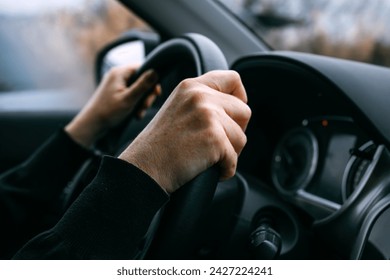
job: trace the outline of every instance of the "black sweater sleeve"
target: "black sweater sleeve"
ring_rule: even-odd
[[[15,256],[16,259],[133,259],[139,252],[139,246],[155,214],[168,200],[168,195],[161,189],[157,183],[139,169],[128,163],[119,159],[108,157],[104,157],[96,177],[71,206],[60,221],[51,229],[37,236],[26,244]]]
[[[1,223],[0,238],[0,258],[9,258],[26,242],[38,233],[50,228],[57,222],[63,213],[62,204],[59,200],[64,189],[75,174],[85,161],[94,154],[90,151],[76,144],[63,130],[59,130],[55,134],[44,143],[30,158],[20,165],[0,176],[0,219]]]

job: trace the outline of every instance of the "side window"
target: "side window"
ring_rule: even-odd
[[[97,52],[104,46],[119,36],[124,32],[134,28],[145,31],[152,30],[149,26],[115,0],[69,0],[65,1],[27,0],[2,0],[0,7],[0,42],[1,46],[0,65],[0,94],[10,94],[14,92],[22,92],[51,91],[70,90],[85,94],[90,95],[94,88],[94,63]]]
[[[215,0],[229,10],[248,26],[252,31],[260,36],[273,48],[277,50],[289,50],[307,52],[366,62],[390,67],[390,38],[390,26],[388,22],[390,10],[390,1],[340,0],[219,0]]]

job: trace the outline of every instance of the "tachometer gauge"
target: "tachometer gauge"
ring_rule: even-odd
[[[286,133],[277,145],[274,152],[271,166],[272,178],[274,184],[282,193],[289,193],[297,191],[299,189],[304,189],[309,184],[315,173],[318,161],[318,143],[316,138],[312,132],[307,128],[296,128]]]

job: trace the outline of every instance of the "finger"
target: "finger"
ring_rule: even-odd
[[[122,69],[124,70],[123,75],[121,79],[123,81],[121,81],[125,86],[128,80],[129,80],[131,76],[133,76],[136,71],[136,69],[131,68],[131,69],[129,68],[125,68],[127,69]]]
[[[158,81],[158,76],[156,72],[152,70],[148,70],[141,75],[128,89],[125,95],[125,100],[129,101],[130,102],[137,102],[143,95],[144,94],[151,90],[155,86]]]
[[[138,110],[137,117],[139,119],[143,119],[145,117],[147,110],[140,110],[139,112]]]
[[[221,174],[220,179],[222,180],[226,180],[234,176],[236,172],[238,157],[238,156],[230,142],[226,139],[226,142],[224,152],[219,163]]]
[[[222,95],[218,92],[215,93],[220,95],[218,96],[217,97],[219,102],[227,115],[233,120],[241,127],[242,131],[245,131],[246,129],[252,113],[250,107],[245,103],[233,96],[229,95]]]
[[[203,86],[202,93],[206,95],[207,94],[213,97],[213,103],[216,104],[224,109],[225,113],[241,127],[242,131],[245,131],[251,116],[251,110],[249,106],[245,103],[239,99],[231,95],[223,94],[219,91],[209,87]]]
[[[230,71],[212,71],[205,74],[199,77],[199,81],[212,88],[223,93],[229,94],[238,98],[243,102],[247,103],[247,95],[244,87],[241,81],[241,79],[238,73],[234,71],[228,70]]]
[[[158,84],[155,86],[154,93],[155,95],[160,96],[162,93],[162,88],[160,84]]]
[[[138,68],[138,66],[136,65],[121,65],[123,66],[118,66],[111,68],[108,76],[126,84],[126,81],[135,73]]]
[[[209,143],[213,152],[209,154],[216,154],[216,158],[211,157],[211,165],[216,164],[220,167],[220,179],[225,180],[235,175],[237,165],[238,155],[233,146],[229,138],[226,134],[225,129],[222,124],[221,120],[217,120],[212,127],[212,132],[208,138],[211,142]]]
[[[241,155],[240,154],[245,145],[247,141],[247,138],[245,134],[239,125],[228,116],[224,115],[222,118],[221,122],[223,126],[224,131],[232,146],[237,155]]]
[[[146,109],[150,108],[156,99],[157,97],[157,95],[153,93],[154,94],[151,94],[147,97],[142,105],[142,108],[140,109]]]
[[[147,109],[149,109],[153,104],[157,97],[161,95],[161,87],[160,85],[156,85],[154,91],[146,98],[144,102],[140,108],[137,113],[137,117],[140,119],[141,119],[145,116]]]
[[[138,118],[141,119],[145,116],[147,109],[151,107],[151,106],[155,100],[157,96],[153,94],[149,96],[148,96],[141,108],[138,110],[137,115]]]

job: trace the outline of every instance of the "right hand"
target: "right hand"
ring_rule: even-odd
[[[214,164],[218,164],[221,170],[221,180],[232,177],[235,173],[238,157],[246,143],[245,131],[251,115],[251,111],[247,104],[247,96],[238,74],[233,71],[213,71],[199,77],[183,80],[175,89],[155,117],[133,142],[127,147],[119,157],[135,165],[154,179],[162,188],[171,193]]]

